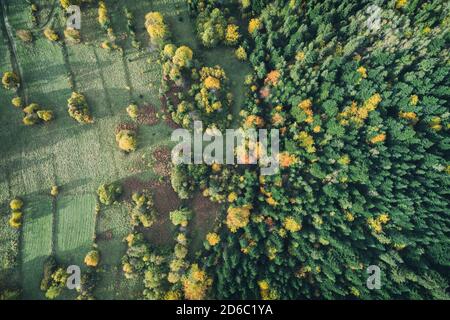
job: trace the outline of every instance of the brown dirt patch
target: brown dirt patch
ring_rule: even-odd
[[[174,235],[173,231],[175,228],[172,224],[169,217],[170,212],[177,209],[181,205],[181,201],[176,193],[172,188],[169,182],[162,182],[153,180],[149,181],[143,181],[137,178],[127,178],[122,184],[124,189],[123,196],[126,200],[130,199],[132,193],[145,190],[152,192],[154,201],[154,205],[158,215],[157,221],[149,228],[140,227],[138,230],[143,233],[145,237],[150,243],[158,245],[164,245],[171,244],[174,240]]]
[[[168,216],[170,211],[176,210],[181,205],[181,201],[169,182],[157,182],[153,190],[155,207],[158,213],[163,216]]]
[[[122,183],[123,188],[122,199],[126,201],[130,201],[132,194],[136,192],[140,192],[152,190],[153,187],[155,183],[155,181],[143,181],[137,178],[133,177],[124,180]]]
[[[194,250],[200,249],[205,238],[207,233],[212,232],[217,218],[219,217],[221,204],[215,203],[211,201],[200,193],[197,193],[192,200],[191,207],[195,215],[189,225],[189,228],[193,238],[193,246]]]
[[[115,129],[115,134],[118,134],[120,131],[125,130],[134,131],[136,132],[138,128],[136,124],[128,123],[124,123],[117,125]]]
[[[149,125],[151,126],[156,124],[160,121],[157,117],[157,112],[154,106],[148,105],[139,108],[139,111],[137,119],[138,123],[144,125]]]
[[[155,173],[160,176],[165,177],[170,177],[172,166],[171,155],[171,151],[169,148],[165,147],[158,147],[153,151],[152,156],[153,164],[152,162],[152,167]]]
[[[113,232],[112,230],[108,230],[106,231],[101,233],[96,236],[97,240],[104,241],[108,241],[112,240],[113,236]]]

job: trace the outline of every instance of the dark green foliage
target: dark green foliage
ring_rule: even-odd
[[[281,149],[297,159],[295,163],[281,169],[279,174],[265,177],[258,185],[257,170],[236,168],[224,178],[208,171],[196,176],[192,167],[186,167],[185,177],[193,184],[215,190],[224,198],[231,189],[238,194],[237,205],[253,204],[250,224],[232,234],[224,227],[220,244],[209,250],[204,257],[210,272],[215,274],[214,290],[217,298],[243,298],[278,297],[284,299],[312,298],[409,299],[448,299],[448,275],[449,193],[450,177],[448,157],[450,112],[449,13],[444,1],[408,1],[405,7],[396,9],[394,1],[379,3],[385,22],[377,32],[371,32],[367,27],[369,1],[279,1],[267,2],[261,1],[252,2],[252,12],[260,14],[261,28],[255,33],[249,57],[257,80],[252,84],[259,88],[268,87],[265,80],[269,71],[276,70],[281,74],[277,85],[269,86],[270,94],[257,104],[260,90],[250,91],[244,114],[262,117],[270,129],[274,113],[278,112],[283,116],[286,133],[282,136]],[[366,285],[367,269],[371,264],[381,268],[381,290],[370,290]],[[284,226],[285,219],[292,216],[303,225],[299,232],[287,232]],[[311,100],[310,115],[308,109],[299,107],[307,99]],[[269,289],[259,284],[263,280],[268,283]],[[269,194],[276,204],[268,203]],[[281,111],[274,110],[279,104],[283,107]]]
[[[116,183],[112,183],[110,184],[103,184],[98,188],[97,193],[100,202],[105,205],[110,205],[116,202],[121,194],[122,192],[122,187],[120,184]]]

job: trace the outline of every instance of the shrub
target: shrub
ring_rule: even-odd
[[[250,215],[250,211],[248,208],[242,207],[229,207],[227,211],[227,216],[226,223],[231,232],[235,232],[238,230],[237,229],[245,227],[248,224]]]
[[[27,114],[31,114],[36,113],[39,109],[40,111],[40,107],[39,105],[35,103],[31,103],[30,105],[26,106],[23,110],[24,113]]]
[[[80,123],[84,123],[85,124],[89,123],[93,123],[92,115],[91,117],[90,113],[89,108],[85,98],[81,93],[72,92],[71,96],[68,100],[68,112],[71,117]]]
[[[100,255],[99,251],[95,250],[93,250],[89,252],[88,253],[85,257],[84,262],[87,266],[96,268],[100,261]]]
[[[13,106],[17,108],[21,108],[22,106],[22,99],[19,97],[14,97],[11,102]]]
[[[79,30],[72,28],[66,28],[64,31],[64,35],[66,40],[71,43],[76,44],[80,43],[81,41],[81,35]]]
[[[247,60],[247,54],[244,47],[240,46],[235,50],[235,55],[237,59],[243,61]]]
[[[184,208],[181,208],[181,209],[170,212],[170,218],[173,224],[177,226],[178,225],[185,227],[188,225],[188,221],[190,220],[192,216],[192,212],[188,209]]]
[[[206,235],[206,239],[208,243],[210,246],[214,246],[217,245],[220,241],[220,236],[216,233],[209,233]]]
[[[52,120],[53,120],[53,112],[48,110],[39,110],[41,111],[37,111],[37,115],[39,119],[43,120],[44,122],[48,122]]]
[[[22,212],[18,211],[13,211],[9,220],[9,225],[13,228],[18,229],[21,227],[22,223]]]
[[[23,119],[23,123],[28,126],[33,125],[37,123],[42,120],[42,121],[47,122],[51,121],[53,118],[53,112],[49,110],[39,110],[41,109],[39,105],[35,103],[31,103],[30,105],[26,106],[23,110],[24,114],[25,112],[25,116]]]
[[[180,199],[188,199],[193,191],[192,186],[189,182],[188,178],[184,171],[182,166],[174,166],[172,167],[171,176],[171,183],[172,187],[174,190],[178,195]]]
[[[103,1],[99,1],[98,15],[98,19],[99,23],[105,30],[109,28],[110,24],[110,20],[108,14],[107,8],[105,2]]]
[[[10,206],[11,210],[20,210],[23,206],[23,201],[21,199],[17,198],[13,199],[10,203]]]
[[[218,45],[225,37],[226,21],[224,16],[220,9],[216,8],[211,11],[207,10],[203,11],[197,18],[197,29],[198,35],[202,42],[205,47],[214,47]]]
[[[23,119],[23,124],[27,126],[30,126],[36,124],[39,120],[39,119],[36,113],[31,113],[33,114],[27,114]]]
[[[131,152],[136,150],[137,144],[136,134],[134,131],[130,130],[120,130],[116,135],[116,142],[117,142],[120,149],[126,152]]]
[[[46,291],[50,288],[52,279],[52,275],[56,269],[57,266],[55,258],[52,256],[48,256],[44,262],[43,271],[43,277],[40,284],[40,288],[42,291]]]
[[[59,192],[59,190],[58,186],[55,185],[51,187],[51,189],[50,194],[54,197],[58,196]]]
[[[143,227],[147,228],[151,227],[156,220],[156,212],[153,206],[153,201],[151,196],[137,193],[132,194],[132,199],[135,204],[134,208],[133,208],[130,213],[133,226],[137,226],[141,223]]]
[[[122,187],[120,184],[116,183],[112,183],[110,184],[103,184],[98,188],[97,193],[100,202],[105,205],[110,205],[117,201],[119,196],[122,194]]]
[[[181,68],[189,68],[191,65],[193,54],[192,50],[189,47],[185,46],[180,46],[180,47],[176,49],[175,53],[172,59],[173,64],[174,64]]]
[[[45,37],[49,40],[53,42],[54,42],[59,40],[59,35],[52,29],[48,27],[43,32]]]
[[[62,288],[58,286],[52,286],[46,291],[45,296],[46,298],[51,300],[55,299],[61,295],[63,288]]]
[[[238,41],[240,37],[239,30],[238,32],[239,28],[238,26],[233,24],[229,24],[226,29],[225,42],[228,45],[235,45]]]
[[[133,104],[130,104],[127,108],[126,110],[128,115],[134,120],[136,120],[138,116],[139,109],[137,105]]]
[[[174,250],[175,257],[178,259],[183,259],[187,256],[188,250],[186,247],[180,244],[176,244]]]
[[[20,85],[20,78],[13,72],[5,72],[3,75],[2,79],[2,83],[5,89],[11,90],[13,89],[17,89]]]

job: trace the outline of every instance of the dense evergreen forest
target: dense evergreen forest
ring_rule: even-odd
[[[249,91],[241,114],[243,127],[279,128],[282,137],[279,175],[261,176],[257,167],[240,166],[219,168],[188,166],[183,167],[183,179],[202,188],[214,200],[227,203],[226,222],[220,230],[221,241],[203,253],[202,263],[213,278],[212,292],[215,298],[330,299],[354,298],[365,299],[448,299],[449,261],[449,193],[450,65],[449,54],[450,28],[449,3],[445,1],[400,0],[396,1],[281,1],[241,1],[238,7],[229,7],[222,1],[191,1],[191,12],[200,19],[209,20],[210,24],[200,21],[203,28],[217,25],[216,8],[225,13],[225,19],[249,22],[243,47],[255,72],[245,80]],[[381,269],[381,290],[371,290],[366,286],[367,268],[373,264]],[[199,29],[199,36],[207,40],[204,30]],[[213,45],[221,40],[208,42]]]

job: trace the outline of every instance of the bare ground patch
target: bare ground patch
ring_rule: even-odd
[[[143,181],[137,178],[130,178],[123,181],[124,192],[123,197],[127,200],[129,200],[134,192],[141,192],[145,190],[152,192],[153,196],[155,209],[158,213],[158,220],[149,228],[139,227],[138,231],[142,232],[147,240],[151,243],[157,245],[164,245],[171,244],[174,240],[173,230],[175,229],[170,220],[169,215],[170,212],[177,209],[181,205],[181,201],[178,196],[172,188],[169,182],[162,182],[153,180],[149,181]]]
[[[194,251],[198,250],[200,249],[205,238],[207,233],[212,232],[216,223],[216,220],[219,218],[221,205],[213,202],[208,199],[199,192],[194,196],[191,205],[191,207],[195,215],[189,225],[190,232],[193,240],[192,247]]]
[[[159,121],[158,117],[157,116],[157,112],[154,106],[150,105],[147,105],[140,108],[139,109],[137,120],[139,124],[153,126],[151,125],[156,125]]]
[[[172,166],[173,166],[171,160],[171,151],[168,147],[162,146],[164,147],[157,147],[152,153],[152,167],[155,173],[160,176],[165,177],[170,177]]]

